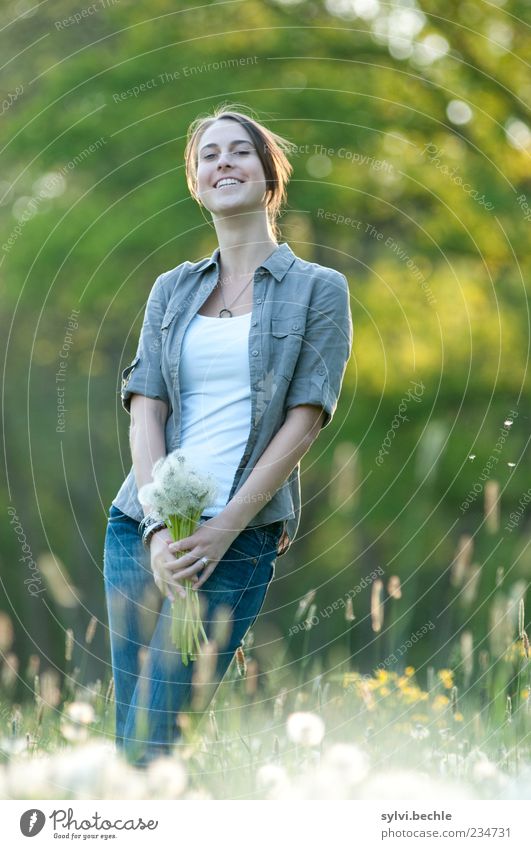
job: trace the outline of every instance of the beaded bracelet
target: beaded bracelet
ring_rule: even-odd
[[[164,521],[160,521],[150,525],[144,532],[142,537],[142,541],[145,547],[148,548],[152,536],[158,531],[167,527],[166,523]]]
[[[147,548],[149,544],[150,540],[154,533],[166,527],[166,523],[161,519],[150,514],[148,514],[140,521],[138,531],[142,538],[143,545]]]

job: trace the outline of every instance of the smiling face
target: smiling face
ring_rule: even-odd
[[[234,213],[265,208],[266,200],[266,180],[263,167],[253,140],[247,130],[239,123],[230,119],[219,119],[209,126],[200,139],[198,146],[197,173],[197,195],[202,204],[213,214]]]

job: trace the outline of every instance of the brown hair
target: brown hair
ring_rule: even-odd
[[[293,168],[286,155],[294,145],[290,142],[265,127],[249,114],[236,108],[239,104],[226,103],[217,106],[212,113],[198,117],[189,125],[184,157],[186,178],[189,190],[193,198],[200,204],[196,191],[197,173],[197,153],[200,140],[207,128],[220,118],[233,120],[243,126],[249,134],[255,146],[264,171],[266,183],[266,206],[270,227],[274,238],[279,239],[279,231],[276,221],[286,197],[286,187]],[[249,112],[248,107],[242,107]]]

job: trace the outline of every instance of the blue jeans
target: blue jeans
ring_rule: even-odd
[[[194,704],[193,694],[200,696],[200,712],[204,711],[227,670],[236,650],[259,614],[269,585],[274,576],[277,544],[282,531],[282,521],[259,528],[246,528],[239,534],[198,592],[201,600],[203,626],[209,639],[214,638],[217,651],[213,657],[206,682],[204,673],[199,675],[202,659],[183,665],[179,650],[175,648],[170,638],[171,602],[161,595],[154,582],[149,553],[144,547],[138,532],[139,523],[111,504],[104,544],[104,582],[109,625],[115,696],[116,724],[116,744],[128,760],[138,766],[144,766],[157,756],[171,753],[172,747],[181,735],[178,714],[185,714]]]

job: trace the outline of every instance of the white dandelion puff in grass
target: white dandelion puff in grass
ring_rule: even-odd
[[[179,798],[186,788],[187,782],[187,775],[183,766],[179,761],[172,757],[159,757],[150,763],[148,768],[146,777],[148,793],[149,798],[160,799],[170,799]]]
[[[291,714],[288,718],[287,723],[287,735],[292,742],[299,745],[310,747],[319,745],[324,737],[325,727],[323,720],[314,713],[300,711]]]
[[[289,787],[290,782],[287,772],[282,766],[271,763],[266,763],[258,768],[256,774],[256,784],[261,796],[270,799],[281,798],[285,793]]]
[[[89,728],[95,721],[95,712],[93,706],[86,702],[76,701],[66,705],[62,714],[60,724],[60,732],[65,739],[73,743],[87,740],[89,736]]]
[[[335,773],[342,784],[354,785],[362,782],[366,777],[369,771],[369,756],[361,749],[355,745],[343,743],[334,743],[324,754],[322,763],[331,773]]]

